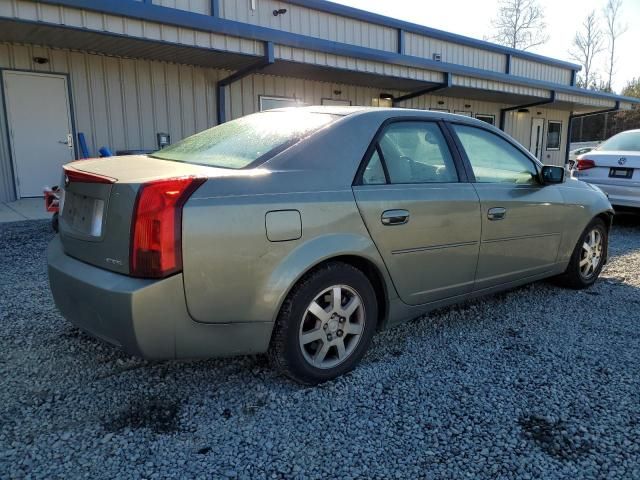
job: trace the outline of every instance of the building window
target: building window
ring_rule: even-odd
[[[260,111],[264,111],[273,109],[289,107],[297,107],[304,106],[302,102],[294,98],[282,97],[265,96],[259,95],[259,101]]]
[[[562,122],[558,121],[548,121],[547,137],[546,150],[559,150],[561,141]]]
[[[475,117],[477,119],[487,123],[491,125],[495,125],[495,117],[494,115],[486,114],[476,114]]]

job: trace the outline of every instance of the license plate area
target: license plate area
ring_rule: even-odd
[[[61,218],[67,226],[77,233],[93,237],[100,237],[102,234],[102,229],[105,203],[104,200],[90,196],[73,192],[65,191],[63,207]]]
[[[612,178],[631,179],[633,176],[634,169],[632,168],[625,168],[611,167],[609,173],[609,177]]]

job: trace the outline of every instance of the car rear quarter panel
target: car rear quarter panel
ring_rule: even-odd
[[[390,285],[384,265],[362,221],[350,189],[315,192],[229,196],[214,198],[197,198],[189,201],[183,215],[183,253],[185,293],[190,314],[196,321],[211,323],[274,321],[280,306],[291,287],[306,271],[324,260],[341,255],[354,255],[369,260],[383,273],[386,283]],[[265,217],[268,211],[295,210],[301,213],[302,237],[287,241],[269,241],[265,226]]]
[[[567,213],[564,217],[566,221],[558,256],[558,263],[567,263],[571,256],[581,234],[592,219],[601,214],[606,213],[614,214],[610,203],[605,195],[585,183],[572,178],[569,178],[563,185],[562,183],[560,190],[565,202]]]

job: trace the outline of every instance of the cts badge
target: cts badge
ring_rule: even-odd
[[[618,161],[618,164],[622,166],[623,165],[626,163],[627,159],[625,157],[621,157]]]

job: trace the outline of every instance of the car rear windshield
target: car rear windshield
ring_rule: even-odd
[[[599,151],[640,151],[640,131],[636,132],[623,132],[612,137],[600,145],[597,149]]]
[[[258,113],[225,123],[191,136],[150,155],[153,158],[225,168],[240,169],[255,163],[261,163],[319,129],[341,117],[331,114],[295,111],[295,110]]]

